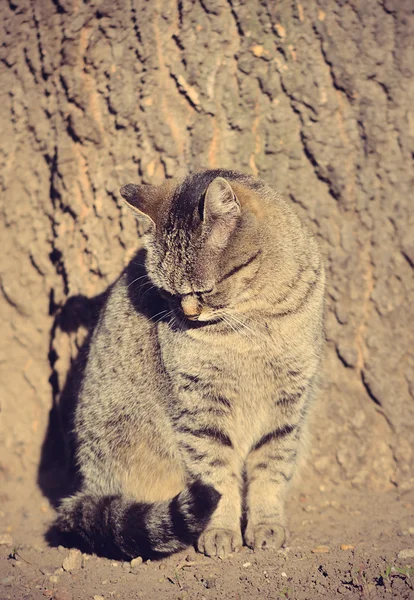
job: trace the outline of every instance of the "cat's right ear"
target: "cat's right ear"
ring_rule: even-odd
[[[144,185],[126,184],[120,188],[120,193],[125,202],[133,212],[137,219],[145,225],[148,229],[155,228],[155,224],[157,211],[157,206],[159,199],[159,191],[156,186]]]

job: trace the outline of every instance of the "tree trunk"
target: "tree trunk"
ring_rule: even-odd
[[[1,343],[0,382],[2,409],[1,466],[6,480],[34,481],[53,401],[58,401],[68,370],[90,325],[94,301],[116,278],[138,245],[136,226],[121,200],[117,189],[126,182],[159,182],[198,168],[219,167],[247,171],[270,182],[292,203],[318,236],[326,258],[328,281],[326,328],[328,342],[310,463],[315,481],[352,483],[381,490],[396,484],[403,489],[414,487],[412,446],[414,439],[413,273],[414,259],[414,218],[411,165],[414,148],[414,19],[411,0],[318,0],[306,1],[166,0],[10,0],[1,4],[1,186],[3,195],[1,229]],[[57,433],[53,409],[48,436]]]

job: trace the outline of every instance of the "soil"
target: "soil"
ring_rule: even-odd
[[[38,600],[48,598],[58,600],[157,599],[207,599],[225,598],[237,600],[256,598],[306,600],[345,598],[414,600],[414,492],[401,495],[394,491],[378,494],[325,486],[306,493],[295,491],[289,504],[290,538],[286,547],[278,551],[265,550],[254,552],[247,548],[223,560],[208,558],[195,552],[192,548],[158,562],[124,563],[82,554],[62,547],[51,548],[45,543],[43,534],[54,513],[37,492],[29,496],[22,484],[20,509],[8,504],[7,510],[1,513],[0,542],[0,600]]]
[[[412,598],[413,558],[397,558],[400,551],[413,549],[414,437],[414,207],[412,199],[412,162],[414,154],[414,9],[412,0],[71,0],[5,0],[0,3],[0,217],[0,406],[0,599],[11,598],[170,598],[322,598]],[[67,375],[92,324],[103,295],[136,250],[138,231],[118,193],[120,185],[130,182],[157,183],[199,168],[233,168],[263,177],[290,200],[318,237],[327,265],[326,356],[314,426],[312,448],[299,490],[293,494],[290,508],[292,537],[284,552],[244,553],[221,562],[189,553],[133,568],[71,554],[73,573],[60,570],[69,550],[48,548],[43,538],[57,499],[63,492],[59,415],[68,386]],[[311,552],[322,544],[330,552]],[[342,551],[341,543],[355,548]]]

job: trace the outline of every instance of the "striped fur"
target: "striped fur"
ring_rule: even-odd
[[[285,496],[303,450],[321,357],[323,337],[324,269],[316,242],[289,205],[262,181],[230,171],[213,170],[191,175],[181,182],[170,181],[159,187],[127,185],[120,191],[142,224],[144,249],[139,252],[113,287],[94,333],[75,417],[77,462],[83,485],[76,496],[64,500],[55,526],[77,543],[99,553],[113,556],[164,555],[196,542],[198,549],[210,556],[223,556],[240,548],[243,542],[254,548],[277,547],[284,543],[286,526],[284,511]]]
[[[95,497],[81,493],[65,500],[60,515],[55,523],[55,527],[66,536],[67,543],[79,546],[88,551],[92,551],[100,555],[123,560],[130,560],[139,555],[148,558],[159,558],[181,550],[191,544],[195,543],[208,522],[220,499],[220,494],[210,486],[195,482],[170,501],[151,503],[139,503],[127,500],[119,495]]]

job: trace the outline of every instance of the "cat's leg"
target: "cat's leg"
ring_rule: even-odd
[[[304,412],[305,401],[301,403],[302,410],[286,411],[283,424],[279,423],[258,441],[252,449],[246,461],[247,495],[246,501],[247,511],[247,525],[244,534],[245,541],[248,546],[255,549],[266,548],[280,548],[286,540],[287,534],[285,514],[285,497],[297,467],[298,453],[303,447],[303,439],[306,435],[306,424]]]
[[[241,489],[242,485],[241,466],[241,461],[234,449],[231,439],[224,431],[217,428],[209,427],[194,428],[188,427],[180,427],[180,446],[183,454],[186,467],[192,478],[199,479],[204,483],[212,485],[221,495],[218,506],[213,514],[207,527],[201,535],[197,545],[198,550],[208,556],[215,556],[224,557],[230,553],[238,551],[242,547],[241,524]]]

